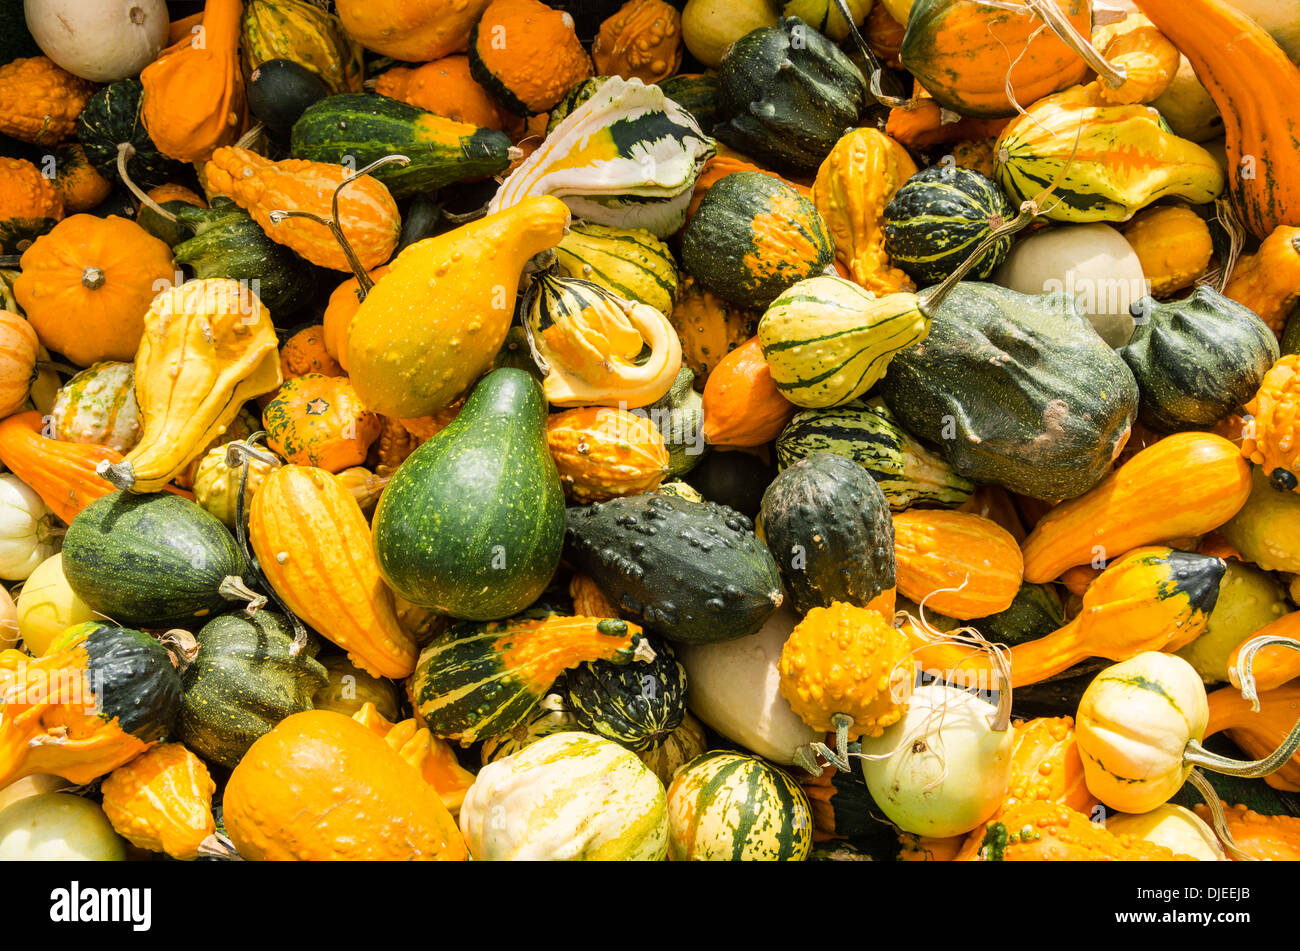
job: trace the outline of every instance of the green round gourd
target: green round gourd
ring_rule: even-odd
[[[576,223],[555,249],[556,260],[560,273],[568,277],[591,281],[626,299],[646,304],[666,315],[671,313],[676,298],[678,282],[676,263],[668,246],[644,229],[621,229],[592,224]]]
[[[114,183],[120,180],[117,164],[120,144],[128,143],[135,152],[126,161],[127,172],[133,182],[142,189],[150,189],[174,179],[184,166],[160,153],[149,136],[140,113],[144,88],[136,77],[113,82],[91,96],[77,121],[76,136],[85,149],[88,159],[101,175]]]
[[[892,263],[901,269],[920,286],[941,282],[957,269],[994,230],[1015,216],[1013,207],[997,184],[979,172],[956,166],[936,165],[918,172],[897,191],[884,210],[884,248]],[[1014,238],[1007,235],[985,250],[967,278],[980,281],[989,278],[1010,252]]]
[[[803,861],[812,848],[812,816],[808,800],[801,788],[788,774],[756,757],[728,751],[712,751],[694,759],[678,771],[668,791],[669,837],[669,858],[674,861]]]
[[[45,654],[54,654],[77,641],[86,655],[85,670],[98,704],[97,714],[103,720],[147,743],[161,741],[172,731],[181,703],[182,685],[169,653],[157,640],[140,631],[100,621],[89,621],[68,629],[51,644]]]
[[[576,84],[568,90],[548,113],[546,132],[547,136],[569,115],[590,98],[609,77],[603,76],[599,76],[586,79]]]
[[[582,728],[640,753],[665,742],[683,720],[687,683],[685,671],[669,645],[661,640],[654,640],[655,661],[648,663],[618,665],[605,661],[587,662],[567,671],[564,677],[566,702]]]
[[[249,109],[265,126],[271,135],[282,141],[288,138],[294,124],[309,106],[330,94],[329,87],[319,73],[290,59],[272,59],[263,62],[255,68],[249,76],[246,88]]]
[[[679,478],[696,467],[709,448],[702,435],[703,415],[702,396],[694,387],[694,371],[683,366],[669,391],[657,401],[644,409],[659,430],[669,455],[668,479]]]

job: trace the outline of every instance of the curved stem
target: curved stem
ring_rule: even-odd
[[[55,361],[45,360],[38,360],[34,363],[38,370],[49,370],[73,376],[82,371],[69,365]]]
[[[164,647],[168,648],[179,670],[183,672],[196,658],[199,650],[199,644],[194,634],[188,630],[176,628],[166,631],[159,637],[159,641]]]
[[[118,144],[117,169],[120,179],[140,202],[165,219],[173,223],[177,222],[176,216],[164,208],[152,199],[133,182],[127,171],[127,161],[136,155],[136,150],[128,141]]]
[[[846,22],[851,40],[865,60],[871,73],[868,78],[870,94],[881,104],[892,107],[909,108],[919,101],[903,95],[896,87],[887,92],[883,87],[887,77],[891,85],[897,87],[893,74],[887,71],[860,33],[845,0],[834,0],[834,6]]]
[[[1125,66],[1112,64],[1092,45],[1090,39],[1081,35],[1054,0],[1025,0],[1026,5],[1068,46],[1085,61],[1106,85],[1113,89],[1122,86],[1127,80],[1127,70]]]
[[[1240,690],[1243,698],[1251,704],[1252,712],[1259,712],[1260,706],[1252,667],[1255,654],[1261,649],[1268,646],[1281,646],[1300,651],[1300,641],[1287,637],[1263,635],[1246,641],[1239,649],[1237,663],[1229,673],[1231,683]]]
[[[1263,759],[1254,761],[1236,760],[1207,751],[1197,740],[1190,740],[1184,752],[1184,762],[1205,768],[1218,773],[1246,778],[1256,778],[1269,775],[1281,768],[1300,748],[1300,719],[1297,720],[1279,747]]]
[[[836,737],[836,747],[833,751],[824,742],[813,742],[799,748],[795,754],[796,763],[815,775],[821,775],[822,768],[815,758],[819,755],[826,759],[828,763],[839,771],[850,772],[852,768],[849,758],[848,741],[848,731],[854,723],[853,717],[845,714],[837,713],[832,716],[832,723],[835,727]],[[808,767],[811,761],[813,768]]]
[[[1234,860],[1245,861],[1257,861],[1256,857],[1242,851],[1236,844],[1226,823],[1226,819],[1218,793],[1199,770],[1193,769],[1187,778],[1202,797],[1211,813],[1213,831],[1223,844],[1225,850]]]

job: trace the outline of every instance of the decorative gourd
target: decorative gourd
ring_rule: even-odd
[[[892,510],[901,511],[916,503],[953,508],[966,502],[975,486],[955,473],[947,463],[924,447],[899,426],[889,410],[882,405],[852,401],[837,407],[802,411],[796,415],[777,438],[775,446],[778,463],[784,469],[816,452],[828,452],[848,458],[862,466],[879,484]]]
[[[1136,5],[1164,36],[1186,56],[1218,107],[1225,123],[1229,191],[1233,207],[1247,231],[1261,240],[1280,225],[1300,225],[1300,182],[1294,172],[1300,153],[1300,70],[1261,26],[1226,0],[1193,0],[1187,4],[1168,0],[1139,0]],[[1268,88],[1274,108],[1260,111],[1241,110],[1239,104],[1259,88]],[[1233,37],[1231,48],[1218,41],[1224,37]],[[1272,169],[1272,174],[1256,174],[1256,169]]]
[[[357,279],[353,277],[341,283],[330,295],[322,320],[323,341],[327,354],[335,360],[346,373],[347,369],[348,338],[351,320],[367,295],[360,290]],[[389,271],[387,264],[368,272],[368,279],[375,282]]]
[[[44,55],[14,60],[0,67],[0,133],[22,141],[44,146],[60,142],[73,135],[76,120],[94,89],[93,84],[62,69]]]
[[[664,740],[656,746],[638,753],[638,757],[649,767],[667,788],[678,770],[707,750],[709,745],[703,727],[698,720],[688,712],[684,712],[680,725]]]
[[[1236,514],[1219,528],[1219,534],[1247,560],[1266,570],[1300,573],[1300,506],[1300,493],[1277,491],[1261,467],[1251,467],[1251,484],[1247,501]],[[0,436],[4,424],[0,422]]]
[[[1104,100],[1114,103],[1150,103],[1159,98],[1170,86],[1180,66],[1181,53],[1143,14],[1131,13],[1117,22],[1098,27],[1092,34],[1092,42],[1100,54],[1113,66],[1124,70],[1124,83],[1116,88],[1098,80],[1097,91]]]
[[[231,424],[225,430],[215,437],[197,453],[175,479],[175,486],[179,486],[192,490],[199,465],[207,452],[219,447],[224,448],[233,442],[247,439],[260,430],[259,419],[245,406],[240,408]],[[255,404],[267,402],[267,394],[263,395],[255,400]],[[173,491],[174,487],[170,484],[164,487],[164,491]],[[187,498],[192,497],[192,493],[183,493]]]
[[[819,168],[812,189],[811,198],[833,237],[837,257],[848,269],[853,281],[866,290],[882,295],[913,287],[907,275],[891,266],[885,251],[884,213],[886,207],[903,184],[917,174],[917,168],[905,149],[893,139],[874,129],[860,128],[849,132],[839,139]]]
[[[78,784],[87,783],[130,761],[170,733],[180,701],[180,679],[165,648],[143,632],[92,621],[65,630],[43,655],[35,659],[16,649],[0,652],[0,697],[5,697],[0,727],[0,789],[29,774],[52,774]]]
[[[1010,606],[1021,586],[1023,571],[1021,551],[1014,537],[991,519],[964,512],[914,509],[896,514],[893,519],[899,592],[906,597],[951,617],[963,620],[984,617],[1003,611]]]
[[[1300,792],[1300,757],[1273,754],[1279,744],[1292,745],[1291,737],[1300,703],[1300,686],[1289,682],[1279,687],[1260,693],[1251,700],[1242,695],[1244,691],[1231,687],[1224,687],[1209,694],[1209,719],[1205,737],[1226,731],[1229,738],[1248,756],[1270,759],[1276,770],[1265,776],[1265,782],[1272,788],[1289,792]]]
[[[423,62],[436,59],[458,50],[464,50],[472,29],[488,5],[488,0],[469,0],[462,6],[448,3],[444,0],[343,0],[334,4],[346,33],[368,49],[396,59],[411,62]]]
[[[430,415],[446,407],[484,373],[503,344],[514,310],[514,291],[525,263],[534,255],[558,244],[568,220],[568,209],[554,197],[537,197],[439,236],[416,243],[402,252],[360,305],[347,328],[347,360],[342,360],[364,405],[373,412],[402,419]]]
[[[1072,222],[1123,221],[1161,197],[1176,196],[1196,205],[1210,202],[1221,195],[1226,184],[1221,164],[1204,148],[1167,132],[1160,124],[1158,113],[1143,105],[1107,105],[1094,86],[1076,86],[1037,101],[1004,129],[997,143],[996,179],[1015,203],[1033,199],[1051,184],[1057,186],[1042,213],[1048,219]]]
[[[1207,270],[1213,255],[1213,249],[1209,227],[1201,217],[1185,205],[1163,205],[1138,214],[1122,233],[1138,257],[1144,274],[1151,282],[1151,295],[1158,298],[1168,297],[1188,287]],[[1241,261],[1233,274],[1241,273]]]
[[[1286,815],[1265,816],[1254,811],[1244,804],[1230,806],[1221,800],[1221,807],[1224,811],[1225,826],[1237,847],[1251,857],[1265,861],[1300,861],[1300,818]],[[1208,805],[1200,804],[1193,809],[1199,817],[1206,821],[1213,820]]]
[[[57,546],[49,510],[38,494],[13,473],[1,473],[0,478],[0,578],[11,581],[26,579],[37,566],[51,555]]]
[[[973,145],[970,140],[991,141],[989,137],[996,138],[1006,126],[1008,118],[984,119],[964,117],[954,122],[947,122],[954,114],[942,108],[919,83],[914,83],[912,99],[890,110],[884,131],[901,144],[912,149],[924,149],[938,144],[955,143],[951,153],[956,164],[961,165],[959,149]],[[989,160],[990,170],[982,173],[991,176],[992,157],[990,153]],[[900,29],[897,37],[901,41],[903,33]],[[939,167],[949,164],[945,161]]]
[[[1176,134],[1191,141],[1204,142],[1224,135],[1224,123],[1215,102],[1197,76],[1196,72],[1186,56],[1181,56],[1179,66],[1169,86],[1163,94],[1150,104],[1157,109]],[[1226,161],[1226,140],[1224,156]]]
[[[755,29],[777,26],[777,17],[771,0],[688,0],[682,12],[683,39],[689,52],[706,67],[717,68],[734,42]]]
[[[462,768],[450,744],[435,738],[412,717],[396,723],[386,719],[371,703],[367,703],[352,717],[379,735],[410,765],[416,769],[421,776],[437,793],[453,816],[459,809],[465,794],[474,782],[474,774]]]
[[[590,661],[573,667],[563,677],[565,703],[582,729],[619,743],[638,753],[644,753],[665,742],[681,723],[685,713],[686,675],[670,646],[662,642],[653,645],[654,659],[647,663],[621,665],[606,660]]]
[[[679,337],[684,365],[693,371],[698,388],[706,385],[708,376],[726,354],[754,336],[760,314],[738,307],[704,289],[692,276],[684,275],[675,304],[670,315],[670,320]]]
[[[971,833],[955,859],[959,861],[1166,861],[1190,858],[1173,853],[1167,848],[1133,836],[1113,834],[1081,812],[1060,803],[1032,801],[1018,804]]]
[[[1048,95],[1083,80],[1089,71],[1088,66],[1056,33],[1045,26],[1029,3],[1020,2],[995,8],[970,0],[915,0],[907,17],[898,19],[907,26],[899,56],[903,65],[942,106],[968,117],[1008,117]],[[1089,0],[1062,0],[1060,10],[1073,28],[1085,37],[1091,35],[1092,11]]]
[[[658,83],[667,97],[678,104],[692,115],[702,128],[711,129],[717,122],[717,79],[715,73],[680,73]]]
[[[21,637],[25,648],[34,656],[41,656],[62,632],[73,626],[96,619],[96,615],[70,587],[63,572],[61,553],[52,555],[35,568],[25,581],[18,595],[15,607],[17,632]],[[5,630],[0,638],[4,642],[12,641],[13,631]]]
[[[483,765],[508,757],[541,739],[554,733],[580,730],[577,720],[559,693],[548,693],[522,722],[509,732],[484,739],[481,747],[480,758]]]
[[[506,108],[517,115],[530,116],[549,111],[571,87],[593,75],[592,62],[576,36],[572,16],[536,0],[492,0],[470,33],[468,46],[471,75]]]
[[[1300,472],[1300,448],[1295,445],[1296,423],[1296,394],[1300,389],[1300,355],[1291,354],[1281,358],[1268,370],[1258,390],[1245,408],[1252,420],[1244,431],[1241,449],[1243,455],[1260,466],[1274,488],[1283,491],[1300,491],[1300,484],[1295,473]]]
[[[392,681],[374,677],[352,663],[345,655],[335,654],[317,660],[325,669],[327,684],[317,690],[312,699],[313,708],[332,710],[354,717],[364,706],[370,706],[375,713],[392,721],[400,719],[400,702],[397,690]]]
[[[140,188],[149,189],[171,180],[180,167],[179,163],[163,155],[150,137],[141,116],[143,88],[138,78],[125,78],[112,83],[90,97],[77,119],[76,134],[93,166],[110,182],[121,181],[119,162],[124,162],[128,178]]]
[[[232,533],[237,530],[236,508],[243,467],[232,467],[228,461],[228,448],[223,445],[209,450],[201,459],[195,474],[194,487],[195,500],[204,510],[218,518]],[[244,492],[245,511],[250,511],[252,499],[257,489],[275,467],[262,459],[250,456],[243,459],[248,468],[247,483]]]
[[[118,487],[137,492],[157,491],[177,476],[232,424],[244,402],[278,388],[281,378],[276,338],[269,314],[255,294],[230,279],[199,279],[169,289],[154,298],[144,319],[144,331],[135,365],[136,398],[142,420],[142,438],[119,465],[103,465],[100,474]]]
[[[174,859],[189,860],[197,858],[205,841],[217,831],[211,807],[216,786],[202,761],[180,743],[169,742],[154,746],[107,776],[102,783],[103,808],[115,830],[138,848],[165,853]]]
[[[482,737],[506,733],[521,724],[564,670],[585,661],[606,660],[625,666],[633,661],[653,661],[655,654],[637,626],[622,620],[557,616],[484,623],[466,621],[455,625],[422,650],[409,690],[418,715],[434,735],[456,739],[466,746]]]
[[[672,386],[664,396],[646,408],[651,420],[659,430],[669,456],[667,480],[678,478],[695,468],[708,448],[703,436],[703,402],[701,394],[693,388],[694,373],[683,366]]]
[[[1129,835],[1166,848],[1179,854],[1203,861],[1226,861],[1223,846],[1210,826],[1185,807],[1168,803],[1141,815],[1121,814],[1112,815],[1106,821],[1107,830],[1116,835]]]
[[[940,164],[911,175],[885,204],[880,224],[883,232],[883,254],[917,284],[925,285],[945,280],[993,231],[1015,217],[1014,210],[1001,189],[987,177],[969,169]],[[1013,239],[1008,235],[984,250],[969,275],[976,280],[987,280],[1008,255]]]
[[[363,463],[369,447],[379,435],[382,426],[380,418],[363,407],[348,378],[309,373],[286,381],[263,410],[263,422],[266,428],[268,447],[294,465],[318,467],[332,473]]]
[[[1140,546],[1172,538],[1201,535],[1222,526],[1242,508],[1251,492],[1250,468],[1229,441],[1209,433],[1179,433],[1163,439],[1144,450],[1086,494],[1056,506],[1041,519],[1023,544],[1025,580],[1036,583],[1051,581],[1071,566],[1091,563],[1099,555],[1104,559]],[[1153,502],[1152,487],[1159,485],[1159,504],[1140,517],[1137,513],[1144,502]]]
[[[772,441],[796,413],[798,408],[783,396],[774,382],[763,352],[759,338],[755,336],[725,356],[710,375],[703,392],[703,436],[711,445],[738,448],[759,446]]]
[[[567,496],[580,504],[655,490],[668,470],[668,453],[659,430],[646,418],[621,409],[587,407],[550,415],[547,422],[547,443]]]
[[[566,510],[565,560],[576,569],[590,575],[607,597],[652,632],[676,642],[700,643],[741,637],[756,632],[783,600],[779,570],[767,548],[755,537],[750,520],[732,509],[712,503],[697,503],[675,496],[651,493]],[[652,535],[643,529],[652,525],[657,529]]]
[[[73,0],[34,0],[24,5],[26,26],[47,57],[72,74],[94,82],[108,82],[136,75],[158,55],[167,41],[169,19],[165,0],[110,0],[104,3],[86,4]]]
[[[487,129],[502,129],[504,121],[495,101],[471,76],[468,58],[463,54],[453,54],[415,68],[392,67],[376,78],[375,90],[379,95],[389,97],[454,120]]]
[[[134,389],[134,364],[110,361],[97,363],[71,378],[56,394],[51,413],[55,437],[62,441],[102,445],[121,453],[128,452],[140,439],[140,427]]]
[[[56,176],[53,184],[62,202],[66,213],[78,213],[90,210],[106,199],[112,191],[112,185],[90,163],[82,146],[77,143],[56,148]]]
[[[43,436],[46,418],[37,410],[14,414],[0,421],[0,461],[37,493],[56,516],[66,523],[71,523],[78,512],[92,501],[113,491],[113,486],[95,473],[100,462],[120,463],[122,456],[108,447],[62,441]]]
[[[1014,723],[1015,736],[1012,754],[1011,776],[1006,799],[999,811],[1005,811],[1018,805],[1039,802],[1059,803],[1086,814],[1097,804],[1085,785],[1082,761],[1078,753],[1073,717],[1059,717],[1045,717]]]
[[[930,322],[914,295],[903,293],[879,297],[840,277],[820,276],[798,282],[772,301],[760,321],[758,338],[776,386],[789,401],[800,407],[822,408],[842,405],[863,395],[885,376],[894,355],[925,340]]]
[[[883,492],[861,467],[840,456],[820,451],[800,460],[781,472],[764,491],[760,515],[766,544],[776,560],[793,607],[802,615],[815,607],[830,607],[834,601],[861,607],[873,607],[892,617],[894,607],[895,565],[892,522]]]
[[[844,52],[797,17],[782,17],[776,26],[756,29],[739,38],[726,52],[719,71],[719,122],[714,135],[741,153],[750,155],[779,172],[811,173],[822,163],[845,131],[855,125],[869,97],[866,80]]]
[[[223,816],[227,831],[240,856],[249,860],[465,860],[466,847],[446,806],[415,769],[375,731],[340,713],[310,710],[288,717],[252,745],[231,775],[223,796]]]
[[[0,156],[0,251],[25,251],[35,238],[50,231],[64,215],[63,202],[58,190],[31,161]]]
[[[37,351],[40,345],[36,332],[27,320],[11,311],[0,310],[0,419],[17,412],[27,401],[32,385],[36,378]]]
[[[610,741],[584,733],[568,732],[544,737],[511,756],[485,765],[466,795],[458,820],[472,857],[477,861],[512,860],[659,861],[667,850],[668,820],[663,786],[634,753]]]
[[[673,313],[678,287],[677,269],[671,250],[661,241],[647,231],[612,228],[590,224],[575,224],[555,248],[557,266],[562,275],[596,283],[620,297],[650,306],[667,316]]]
[[[318,374],[328,377],[341,377],[347,375],[325,348],[324,343],[323,325],[316,323],[294,333],[280,348],[280,357],[282,376],[285,381],[310,374]]]
[[[353,495],[329,472],[315,468],[287,464],[268,475],[253,498],[248,538],[267,581],[294,614],[346,652],[352,661],[372,675],[399,678],[409,675],[415,666],[416,645],[397,623],[390,591],[385,585],[372,550],[368,523]],[[325,556],[333,550],[348,553],[334,561]]]
[[[10,804],[0,811],[0,861],[88,861],[113,862],[126,860],[127,844],[114,830],[100,806],[91,799],[59,791],[38,791]],[[18,781],[9,790],[19,787],[23,781]]]
[[[1276,644],[1259,649],[1252,658],[1250,672],[1257,690],[1268,691],[1278,688],[1300,676],[1297,662],[1300,658],[1300,653],[1283,644]],[[1261,625],[1249,624],[1244,634],[1239,628],[1232,633],[1240,635],[1239,642],[1232,646],[1225,663],[1216,666],[1217,680],[1223,680],[1221,668],[1226,670],[1230,681],[1237,687],[1241,687],[1241,671],[1237,668],[1242,649],[1253,637],[1267,637],[1300,639],[1300,612],[1292,611]],[[1283,600],[1278,595],[1278,588],[1269,576],[1241,565],[1236,567],[1239,575],[1252,571],[1246,575],[1255,591],[1247,594],[1247,599],[1256,592],[1262,593],[1265,605],[1261,613],[1276,614],[1285,609]],[[1195,658],[1187,657],[1189,661],[1196,665]],[[1256,608],[1253,603],[1242,607]],[[1203,672],[1203,678],[1210,682]]]
[[[682,52],[681,17],[677,10],[664,0],[629,0],[615,14],[604,21],[591,49],[596,75],[617,75],[627,79],[638,78],[647,83],[656,83],[675,73],[680,65]]]
[[[318,74],[333,93],[359,92],[362,86],[363,72],[361,45],[345,31],[339,19],[318,6],[305,0],[247,0],[244,6],[242,29],[243,62],[247,76],[251,77],[260,65],[272,60],[288,59]]]
[[[1300,227],[1279,226],[1263,240],[1256,254],[1242,256],[1233,270],[1224,292],[1226,296],[1250,309],[1276,333],[1280,334],[1300,295],[1295,282],[1300,279]]]
[[[144,316],[156,294],[169,289],[175,274],[170,249],[134,222],[112,215],[102,218],[81,214],[66,218],[24,252],[21,261],[22,273],[14,283],[14,294],[44,345],[84,367],[103,360],[130,361],[135,357],[144,331]]]

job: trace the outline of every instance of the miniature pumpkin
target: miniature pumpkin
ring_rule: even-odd
[[[550,110],[570,88],[593,75],[592,62],[576,36],[572,15],[553,9],[538,0],[492,0],[469,36],[469,58],[472,76],[507,109],[519,115],[533,115]]]
[[[328,377],[340,377],[345,375],[345,371],[324,347],[324,325],[316,324],[302,329],[289,338],[281,348],[280,355],[282,377],[286,380],[310,374],[316,374]]]
[[[64,216],[64,207],[58,190],[31,161],[0,156],[0,251],[22,251],[29,247],[35,237],[45,234]]]
[[[0,133],[30,143],[45,145],[61,142],[73,134],[77,117],[81,113],[94,89],[93,84],[62,69],[45,56],[16,59],[0,67]]]
[[[1150,294],[1156,297],[1167,297],[1188,287],[1207,270],[1214,252],[1209,227],[1203,219],[1185,205],[1163,205],[1140,213],[1123,230],[1123,235],[1138,256],[1143,274],[1150,282]]]
[[[712,445],[734,448],[757,447],[774,440],[800,409],[784,397],[773,380],[758,338],[754,336],[724,357],[709,376],[704,388],[702,405],[704,438]]]
[[[676,73],[682,57],[681,18],[677,10],[664,0],[629,0],[617,12],[602,23],[591,51],[597,75],[617,75],[627,79],[638,78],[647,83],[656,83]]]
[[[472,77],[468,56],[456,53],[415,68],[394,67],[381,74],[376,80],[375,93],[399,100],[442,116],[483,128],[502,129],[505,122],[494,100]]]
[[[547,444],[567,496],[581,504],[650,491],[657,487],[668,472],[669,456],[659,429],[645,416],[614,408],[584,407],[550,415],[547,422]]]
[[[165,853],[174,859],[191,860],[200,855],[200,845],[217,831],[211,805],[216,787],[203,761],[179,742],[167,742],[153,747],[108,775],[101,786],[104,811],[116,831],[138,848]]]
[[[365,409],[347,378],[309,373],[286,381],[262,412],[269,447],[292,464],[318,467],[333,473],[364,462],[369,447],[379,435],[382,428],[381,418]]]
[[[466,48],[471,29],[480,18],[489,0],[339,0],[335,4],[341,23],[348,34],[368,49],[407,62],[427,62]]]
[[[19,410],[27,400],[32,384],[36,378],[37,351],[40,345],[35,331],[27,320],[7,310],[0,310],[0,419],[10,415]]]
[[[56,149],[56,174],[53,184],[62,201],[65,213],[78,213],[90,210],[106,199],[112,191],[112,183],[98,172],[88,159],[84,148],[78,143]]]

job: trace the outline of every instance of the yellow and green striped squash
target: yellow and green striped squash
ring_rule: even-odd
[[[669,858],[675,861],[802,861],[808,857],[812,842],[812,821],[810,804],[801,788],[789,775],[758,757],[729,751],[712,751],[698,757],[679,769],[668,791]]]
[[[787,400],[804,408],[822,408],[842,405],[864,394],[884,375],[894,353],[923,341],[928,333],[929,321],[920,311],[915,295],[900,293],[879,298],[851,282],[838,277],[822,276],[800,281],[772,302],[758,325],[758,337],[773,380]]]
[[[459,814],[459,825],[474,860],[508,860],[659,861],[667,851],[668,823],[665,794],[658,777],[631,751],[614,742],[581,732],[563,732],[544,737],[512,755],[484,766],[466,795]]]
[[[667,315],[672,313],[677,294],[678,276],[675,262],[669,247],[645,229],[624,229],[592,224],[575,224],[555,250],[558,268],[566,276],[596,283],[623,298],[641,302]]]

